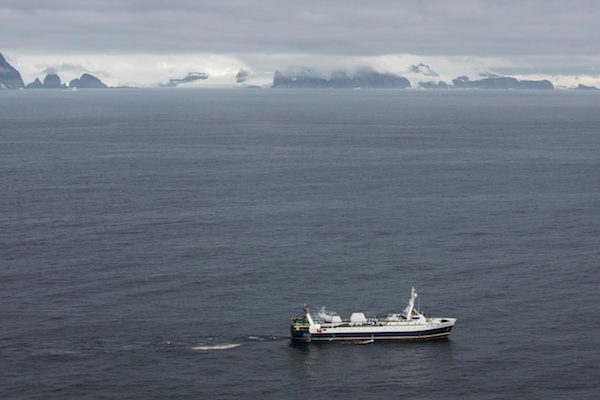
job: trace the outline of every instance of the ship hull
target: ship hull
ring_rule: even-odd
[[[326,342],[337,341],[370,340],[402,340],[406,341],[425,340],[436,340],[447,339],[451,331],[453,326],[448,326],[444,327],[417,331],[368,331],[346,332],[336,332],[330,329],[327,333],[311,333],[307,331],[301,332],[292,332],[292,339],[294,340],[307,342],[318,341]]]

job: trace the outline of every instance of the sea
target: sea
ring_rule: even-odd
[[[69,91],[0,91],[0,399],[384,399],[600,399],[600,93],[569,91],[479,91],[231,89],[118,89]],[[434,316],[459,318],[448,341],[371,343],[366,345],[296,344],[289,340],[290,317],[301,315],[304,303],[316,311],[322,306],[346,316],[355,311],[373,315],[402,311],[414,285],[421,310]]]

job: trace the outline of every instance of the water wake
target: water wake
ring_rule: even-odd
[[[236,348],[241,346],[241,344],[233,343],[222,343],[224,344],[204,345],[200,345],[192,347],[192,350],[204,351],[213,350],[224,350]]]
[[[288,339],[288,337],[257,335],[248,335],[250,336],[236,337],[230,337],[228,338],[224,337],[210,336],[202,338],[196,338],[196,343],[194,346],[193,342],[181,343],[186,347],[196,351],[223,350],[233,349],[248,344],[257,344],[261,342],[272,341],[278,341]],[[177,343],[169,340],[162,342],[168,345],[172,345]]]

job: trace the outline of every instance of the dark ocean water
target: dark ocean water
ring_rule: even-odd
[[[0,399],[305,399],[309,398],[512,399],[598,399],[600,389],[600,95],[594,93],[552,92],[481,92],[222,90],[116,90],[112,91],[0,92]],[[359,346],[334,344],[297,346],[287,340],[289,316],[301,314],[301,304],[325,305],[340,312],[386,313],[403,308],[413,284],[419,291],[422,308],[433,315],[459,318],[449,342],[381,343]],[[194,345],[238,342],[242,347],[221,351],[194,351]]]

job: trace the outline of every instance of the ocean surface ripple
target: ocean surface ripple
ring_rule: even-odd
[[[315,397],[333,399],[397,398],[428,399],[597,399],[600,392],[600,94],[564,92],[252,90],[114,90],[106,91],[0,91],[0,399],[305,399]],[[343,315],[356,311],[383,313],[401,310],[413,285],[418,289],[425,312],[459,319],[449,341],[426,343],[375,343],[368,346],[296,345],[287,341],[289,318],[300,313],[302,304],[325,305]],[[194,348],[239,343],[238,348],[195,352]]]

